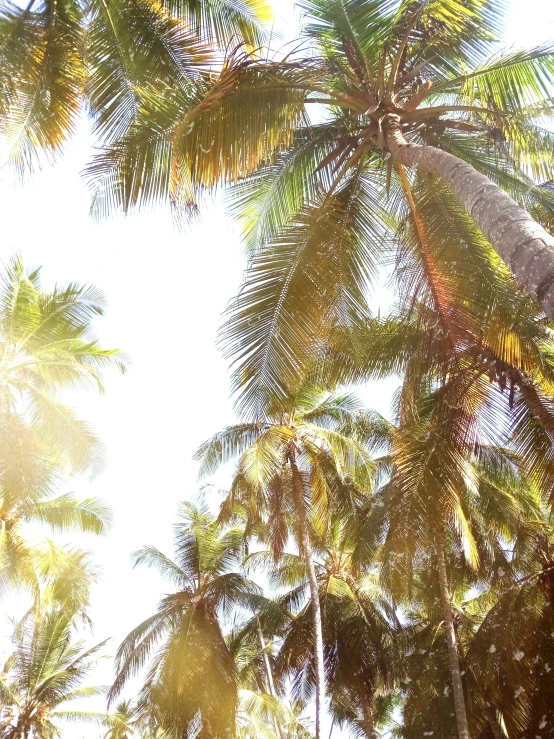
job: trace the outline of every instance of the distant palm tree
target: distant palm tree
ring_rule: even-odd
[[[223,632],[223,619],[236,608],[252,609],[261,595],[260,589],[240,572],[243,553],[244,533],[242,529],[222,529],[203,502],[196,506],[190,503],[181,503],[180,518],[174,529],[175,560],[170,559],[156,548],[146,546],[135,554],[135,563],[154,568],[176,588],[175,592],[165,596],[160,602],[157,612],[132,630],[118,649],[116,660],[117,676],[109,695],[110,702],[114,700],[128,680],[147,666],[147,673],[137,701],[137,711],[145,717],[151,717],[163,732],[182,738],[196,724],[205,738],[234,733],[237,702],[237,677],[236,666]]]
[[[83,472],[99,459],[99,443],[87,424],[78,418],[72,408],[60,400],[60,393],[83,385],[102,389],[102,369],[115,365],[124,371],[124,366],[117,350],[106,350],[99,345],[91,326],[94,318],[103,312],[101,295],[94,288],[75,285],[57,286],[50,292],[41,290],[39,269],[26,273],[21,256],[16,256],[2,272],[0,291],[0,584],[32,585],[37,590],[41,556],[71,557],[55,547],[44,544],[34,548],[27,539],[25,524],[45,524],[53,530],[63,531],[73,528],[85,532],[104,533],[110,524],[110,512],[100,501],[94,498],[80,500],[70,493],[54,495],[53,488],[62,472]]]
[[[27,739],[32,736],[42,739],[53,739],[60,735],[59,721],[91,721],[100,723],[106,714],[71,709],[71,702],[85,698],[104,694],[105,688],[82,685],[88,675],[98,660],[98,654],[105,642],[85,650],[83,642],[74,640],[72,614],[66,614],[58,609],[54,609],[37,617],[31,611],[15,626],[13,638],[14,650],[4,664],[0,673],[0,733],[7,739]]]
[[[272,645],[266,643],[258,617],[256,616],[249,622],[241,625],[228,635],[227,641],[233,654],[237,670],[237,678],[239,687],[236,720],[236,731],[238,739],[256,739],[261,736],[270,739],[312,739],[312,735],[308,728],[309,721],[306,717],[300,702],[291,701],[284,684],[278,683],[274,673],[274,661]]]
[[[135,706],[128,700],[123,700],[115,706],[115,710],[109,713],[104,722],[107,729],[104,735],[104,739],[130,739],[136,733],[139,722]]]
[[[274,556],[278,560],[291,533],[296,537],[305,566],[310,592],[316,679],[316,739],[321,738],[321,722],[324,709],[325,683],[321,612],[317,579],[313,558],[312,543],[314,528],[325,527],[329,510],[329,501],[344,479],[351,480],[368,490],[375,472],[375,465],[368,450],[353,434],[343,433],[348,425],[352,426],[360,411],[359,403],[351,396],[334,397],[317,389],[307,387],[300,393],[268,408],[266,413],[251,421],[226,428],[201,445],[194,457],[200,461],[200,475],[207,475],[234,458],[239,458],[238,467],[226,507],[231,510],[235,502],[241,504],[245,509],[248,522],[246,531],[255,534],[259,523],[266,523],[266,537]]]
[[[94,581],[94,569],[91,565],[89,553],[76,548],[60,547],[46,537],[31,535],[32,529],[26,530],[26,524],[37,524],[49,526],[54,531],[78,531],[83,533],[104,534],[108,531],[111,521],[111,511],[96,498],[80,500],[69,494],[52,498],[45,492],[13,500],[0,486],[0,501],[2,505],[2,528],[0,532],[0,595],[8,588],[27,588],[33,595],[36,607],[51,600],[63,601],[70,611],[73,603],[77,610],[87,606],[91,577]]]
[[[95,335],[92,323],[95,318],[103,314],[103,297],[95,287],[74,284],[58,285],[51,291],[41,290],[40,269],[26,271],[21,255],[16,255],[4,269],[1,277],[0,296],[0,472],[5,480],[7,465],[15,478],[19,468],[22,476],[32,476],[32,453],[41,458],[47,457],[53,466],[79,471],[87,469],[98,453],[98,442],[86,423],[77,418],[71,407],[61,402],[59,395],[62,391],[83,387],[92,387],[102,391],[102,370],[116,365],[123,372],[125,367],[119,350],[108,350],[101,347]]]
[[[441,606],[450,668],[452,695],[460,739],[470,737],[452,598],[452,594],[460,581],[466,588],[486,585],[499,569],[509,578],[515,576],[515,563],[506,543],[527,532],[521,522],[540,518],[540,491],[528,483],[522,471],[521,461],[511,450],[480,443],[472,411],[479,398],[470,392],[458,403],[450,402],[456,389],[447,385],[420,399],[416,414],[392,434],[392,476],[383,493],[386,527],[383,555],[385,562],[382,579],[397,598],[409,596],[414,565],[433,567],[436,588],[426,587]]]
[[[314,543],[314,557],[322,615],[322,631],[326,680],[335,719],[339,724],[349,724],[356,732],[360,731],[370,739],[376,738],[376,699],[378,695],[389,695],[398,679],[404,637],[392,604],[379,589],[378,571],[373,562],[361,562],[359,557],[367,512],[358,517],[352,511],[344,516],[334,516],[326,536]],[[306,605],[302,603],[302,591],[306,589],[306,570],[301,558],[294,554],[286,553],[272,567],[266,552],[251,554],[246,563],[254,569],[261,564],[270,567],[270,585],[279,591],[286,587],[285,594],[276,598],[282,609],[281,623],[276,622],[271,610],[259,618],[275,629],[282,640],[276,663],[276,673],[281,679],[286,675],[292,675],[294,696],[309,695],[315,678],[314,659],[311,647],[313,624],[310,600]]]

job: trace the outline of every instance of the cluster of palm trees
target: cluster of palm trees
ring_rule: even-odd
[[[0,288],[0,598],[16,591],[28,608],[13,627],[13,651],[6,658],[0,674],[0,731],[3,737],[52,737],[57,735],[57,719],[87,719],[88,713],[71,709],[71,702],[101,693],[101,687],[81,686],[102,645],[86,649],[77,636],[78,626],[89,622],[90,589],[97,576],[91,551],[55,539],[67,531],[96,535],[107,533],[111,519],[110,510],[97,498],[80,499],[66,489],[75,475],[93,471],[101,461],[101,445],[88,424],[79,418],[71,406],[61,400],[61,396],[77,388],[91,386],[102,390],[102,372],[113,365],[126,368],[119,351],[103,349],[96,338],[92,320],[103,313],[103,296],[93,287],[74,284],[56,285],[50,292],[42,289],[40,270],[27,271],[19,254],[3,269]]]
[[[202,206],[204,193],[225,184],[230,213],[242,223],[249,261],[243,284],[225,317],[219,342],[232,364],[238,423],[214,435],[197,450],[201,478],[234,461],[233,480],[220,505],[183,503],[175,530],[174,558],[148,546],[135,554],[136,563],[157,568],[173,586],[154,615],[133,629],[118,650],[110,706],[137,676],[142,686],[102,718],[110,736],[323,738],[335,727],[356,736],[530,738],[554,734],[554,536],[551,517],[554,498],[554,205],[554,149],[554,43],[527,50],[501,50],[503,3],[493,0],[304,0],[302,42],[281,54],[265,47],[267,11],[263,1],[33,0],[25,7],[3,5],[0,17],[0,119],[9,159],[24,171],[61,149],[88,104],[99,146],[86,171],[96,216],[167,201],[185,222]],[[55,735],[59,705],[98,689],[78,687],[94,655],[73,642],[76,623],[85,616],[91,577],[85,551],[25,540],[25,521],[102,533],[110,516],[98,501],[53,494],[67,475],[90,467],[98,449],[93,433],[57,396],[62,388],[99,381],[103,367],[121,361],[91,338],[90,320],[101,310],[98,294],[72,285],[46,294],[17,258],[7,271],[2,294],[1,583],[31,590],[34,605],[14,629],[14,650],[0,677],[1,731],[13,739]],[[350,387],[389,377],[399,380],[390,420],[361,406]],[[394,303],[385,316],[376,310],[370,291],[385,280]]]

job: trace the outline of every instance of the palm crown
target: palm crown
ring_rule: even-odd
[[[100,720],[103,715],[71,709],[71,702],[103,693],[104,688],[82,684],[98,659],[98,653],[104,645],[104,642],[85,650],[83,642],[75,640],[73,633],[72,614],[64,614],[56,608],[36,619],[31,611],[16,627],[14,637],[14,650],[5,663],[0,676],[0,697],[2,704],[0,723],[3,735],[12,739],[23,739],[31,733],[42,739],[52,739],[60,735],[59,722],[70,720]]]
[[[153,547],[145,547],[136,554],[135,561],[156,569],[178,589],[163,598],[156,613],[138,626],[128,635],[118,650],[117,663],[118,674],[110,695],[112,699],[119,693],[127,680],[148,663],[148,673],[139,698],[139,712],[155,717],[157,724],[170,733],[176,732],[180,736],[198,723],[207,737],[234,731],[234,720],[237,697],[236,669],[232,654],[225,640],[220,620],[234,608],[251,609],[262,591],[240,572],[244,539],[242,530],[222,529],[210,514],[205,503],[196,506],[184,502],[181,506],[181,520],[175,525],[175,562]]]

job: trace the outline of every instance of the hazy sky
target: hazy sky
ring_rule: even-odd
[[[126,377],[111,373],[106,379],[106,396],[80,395],[79,412],[93,423],[107,450],[107,465],[103,474],[91,482],[84,480],[70,486],[84,495],[101,495],[114,511],[114,528],[107,539],[91,541],[96,558],[104,571],[104,582],[96,588],[93,601],[94,639],[113,637],[111,652],[127,632],[151,612],[164,589],[157,577],[144,570],[131,570],[129,552],[148,542],[171,553],[171,525],[178,500],[193,497],[198,487],[191,456],[199,444],[213,432],[234,421],[226,364],[213,345],[221,313],[238,287],[246,263],[232,223],[225,219],[220,203],[206,209],[201,224],[185,233],[175,231],[167,210],[97,223],[88,218],[89,197],[79,173],[90,156],[90,135],[86,122],[58,165],[33,177],[27,185],[15,188],[9,178],[0,183],[0,201],[2,205],[2,238],[0,258],[5,261],[15,250],[22,250],[28,266],[42,265],[45,285],[68,280],[93,283],[103,291],[109,303],[106,317],[97,322],[103,345],[122,348],[132,361]],[[532,46],[554,37],[554,2],[550,0],[513,0],[506,43]],[[274,0],[280,23],[291,36],[299,28],[292,0]],[[364,399],[382,413],[388,412],[389,393],[370,389],[363,393]],[[0,608],[0,633],[6,630],[6,615]]]

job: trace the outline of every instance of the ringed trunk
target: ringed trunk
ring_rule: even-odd
[[[402,133],[398,116],[389,114],[384,123],[387,147],[396,161],[405,166],[438,176],[451,190],[500,256],[539,304],[549,318],[554,318],[554,238],[523,209],[501,188],[462,159],[429,145],[408,144]]]
[[[470,739],[459,660],[452,608],[448,587],[444,549],[444,544],[441,530],[437,527],[435,545],[438,569],[440,593],[447,640],[449,661],[457,726],[459,739]]]
[[[292,475],[292,484],[297,510],[299,523],[301,548],[309,583],[314,635],[314,649],[316,680],[316,739],[322,739],[321,728],[324,709],[325,683],[321,610],[320,606],[318,586],[313,559],[307,516],[303,492],[303,484],[301,474],[292,453],[289,458]]]

